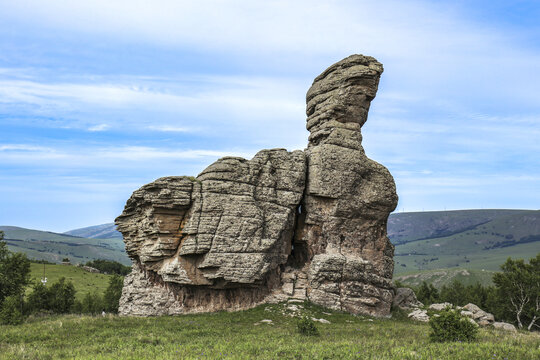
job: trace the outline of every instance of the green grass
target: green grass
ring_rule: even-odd
[[[472,269],[454,268],[452,269],[439,269],[433,270],[415,271],[401,274],[398,276],[394,277],[394,280],[398,280],[405,285],[416,287],[420,285],[424,281],[429,284],[433,284],[436,288],[440,288],[445,285],[450,285],[455,280],[459,281],[465,286],[479,283],[485,286],[489,286],[493,285],[492,278],[494,271]]]
[[[428,338],[429,326],[407,320],[373,319],[335,312],[307,305],[309,315],[330,320],[331,324],[317,324],[321,336],[304,336],[297,333],[295,318],[283,314],[283,305],[264,305],[248,311],[230,313],[226,312],[168,317],[147,318],[68,316],[31,319],[21,326],[0,326],[0,359],[246,359],[503,359],[524,360],[540,358],[540,337],[536,334],[521,333],[509,334],[487,329],[480,330],[479,342],[473,343],[430,343]],[[263,319],[272,319],[274,324],[255,324]]]
[[[62,277],[64,277],[73,283],[76,291],[76,296],[80,301],[86,294],[94,291],[102,295],[107,287],[111,275],[108,275],[88,272],[79,267],[67,265],[59,265],[45,264],[45,275],[48,281],[46,285],[50,285]],[[43,276],[43,264],[31,263],[31,284],[40,280]],[[30,291],[31,285],[27,291],[28,293]]]

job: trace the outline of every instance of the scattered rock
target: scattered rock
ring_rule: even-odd
[[[416,321],[427,322],[429,321],[429,317],[426,310],[417,309],[408,314],[408,317]]]
[[[325,319],[322,318],[318,319],[313,317],[311,318],[314,322],[315,321],[325,324],[330,324],[331,322]]]
[[[473,319],[481,326],[487,326],[494,322],[495,319],[493,314],[484,311],[475,304],[469,303],[462,308],[467,311],[461,311],[462,315],[469,317]]]
[[[100,273],[100,270],[97,269],[89,266],[84,265],[82,266],[81,267],[81,268],[88,272],[95,273]]]
[[[291,297],[300,302],[307,300],[332,309],[377,316],[389,316],[392,301],[393,247],[387,236],[386,227],[389,213],[398,205],[394,180],[386,168],[367,157],[362,146],[361,126],[366,122],[370,104],[376,94],[383,67],[373,57],[353,55],[331,66],[315,79],[307,94],[307,128],[310,133],[307,150],[289,152],[284,149],[261,150],[250,160],[234,157],[224,157],[212,164],[195,178],[175,176],[161,178],[136,190],[127,202],[124,211],[116,220],[118,230],[123,234],[127,253],[133,261],[132,272],[125,279],[119,310],[119,314],[142,316],[245,309],[261,303],[282,301]]]
[[[442,303],[430,304],[429,309],[437,311],[441,311],[447,308],[448,307],[452,307],[452,304],[448,303],[449,302],[446,302]]]
[[[493,322],[493,324],[492,324],[495,329],[498,329],[506,331],[517,332],[517,330],[515,326],[511,324],[504,322]]]
[[[416,296],[413,290],[409,288],[397,288],[393,301],[393,306],[398,307],[402,309],[411,309],[421,307],[424,305],[421,302],[417,300]]]
[[[259,322],[264,323],[269,323],[267,324],[273,323],[273,321],[269,319],[264,319]]]

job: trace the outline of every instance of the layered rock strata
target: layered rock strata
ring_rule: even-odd
[[[310,132],[308,147],[305,151],[289,152],[283,149],[262,150],[251,160],[232,157],[222,158],[203,171],[197,178],[179,177],[162,178],[135,191],[116,222],[124,237],[127,252],[134,262],[132,273],[126,277],[120,305],[120,313],[126,315],[154,315],[244,309],[263,302],[280,301],[291,297],[308,300],[333,309],[380,316],[388,315],[392,301],[393,247],[385,234],[388,216],[398,202],[392,175],[383,166],[367,158],[362,147],[361,127],[365,123],[371,100],[375,97],[383,67],[372,57],[353,55],[333,65],[316,78],[307,95],[307,128]]]

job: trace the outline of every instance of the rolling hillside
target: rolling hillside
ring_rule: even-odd
[[[93,239],[43,231],[29,229],[12,226],[0,226],[0,230],[4,231],[5,235],[4,240],[11,251],[26,253],[30,259],[45,260],[52,262],[59,262],[64,258],[69,258],[72,263],[83,263],[95,259],[104,259],[117,261],[127,265],[131,263],[124,250],[124,244],[121,238],[103,239]]]
[[[393,214],[392,223],[389,227],[389,235],[396,246],[395,253],[395,274],[398,275],[423,270],[460,268],[497,271],[502,263],[509,257],[528,259],[540,252],[540,211],[504,210],[469,210],[465,211],[427,213]]]
[[[117,231],[114,223],[109,223],[105,224],[98,225],[82,228],[71,230],[64,233],[64,234],[82,237],[91,238],[105,239],[116,238],[122,239],[121,233]]]
[[[103,294],[108,285],[111,275],[87,272],[81,267],[69,265],[31,263],[31,267],[30,284],[27,289],[27,293],[31,292],[32,285],[45,277],[47,278],[47,285],[51,285],[63,277],[72,282],[76,291],[76,298],[82,300],[87,293],[94,293]]]
[[[388,226],[389,237],[395,245],[395,276],[416,275],[420,272],[439,270],[438,274],[427,276],[432,280],[442,284],[451,281],[454,276],[483,279],[489,281],[491,271],[498,271],[500,266],[508,257],[528,259],[540,252],[540,211],[495,209],[493,210],[468,210],[404,213],[395,213],[390,215]],[[64,257],[69,257],[74,264],[98,258],[114,260],[127,264],[131,263],[125,253],[121,234],[117,232],[113,223],[109,223],[73,230],[62,234],[5,226],[0,228],[6,232],[6,240],[11,250],[26,252],[31,258],[42,259],[58,262]],[[455,269],[467,270],[469,274],[480,274],[459,276]],[[410,277],[411,281],[417,278]]]

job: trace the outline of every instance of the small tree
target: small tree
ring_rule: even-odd
[[[109,312],[118,313],[119,301],[122,293],[123,283],[123,278],[118,275],[113,275],[109,280],[109,284],[104,294],[104,300],[105,310]]]
[[[29,312],[37,312],[45,310],[51,310],[51,294],[49,290],[44,284],[38,281],[33,284],[32,291],[28,296],[27,304]]]
[[[73,284],[70,282],[66,282],[64,277],[61,277],[56,283],[52,284],[49,290],[50,296],[50,309],[57,313],[68,313],[73,305],[75,300],[75,290]]]
[[[418,300],[423,303],[427,305],[438,302],[439,300],[439,293],[437,289],[431,284],[428,285],[424,280],[421,285],[415,292],[416,295]]]
[[[503,302],[505,309],[514,316],[519,328],[523,328],[524,322],[530,332],[533,327],[540,327],[537,323],[540,319],[540,252],[535,258],[531,259],[529,263],[525,263],[523,259],[513,260],[510,258],[501,266],[502,272],[497,273],[492,277],[499,293],[499,297]]]
[[[19,296],[27,285],[29,281],[30,273],[30,263],[25,254],[19,253],[12,253],[7,248],[7,244],[1,240],[3,237],[3,231],[0,237],[0,305],[2,304],[5,298],[12,295]]]
[[[82,313],[91,314],[98,314],[102,312],[105,308],[103,297],[96,292],[92,293],[87,293],[81,302],[80,309]]]
[[[17,325],[22,323],[24,319],[24,316],[21,311],[21,295],[11,295],[6,297],[0,308],[0,323],[8,325]]]
[[[448,302],[452,304],[462,306],[467,304],[470,300],[470,295],[464,285],[460,282],[454,279],[449,286],[444,286],[441,288],[440,297],[443,301]]]

